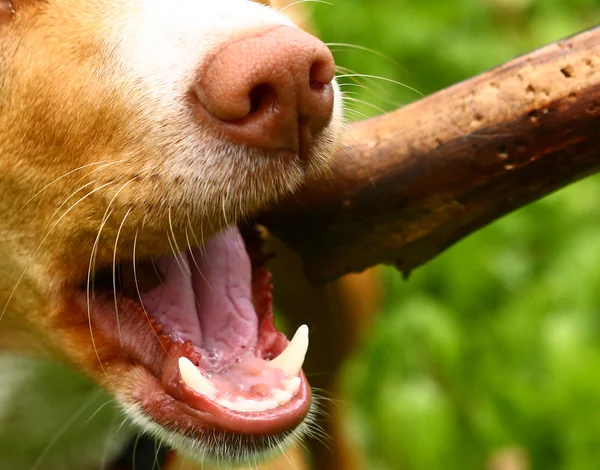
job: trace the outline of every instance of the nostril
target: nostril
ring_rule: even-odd
[[[319,92],[323,91],[327,85],[321,82],[314,80],[311,79],[309,82],[310,89],[314,91]]]
[[[277,102],[277,95],[275,90],[270,84],[260,84],[252,89],[249,96],[250,98],[250,110],[248,115],[252,115],[261,110],[274,107]]]
[[[320,90],[331,83],[334,78],[335,74],[335,70],[330,61],[324,60],[315,60],[311,66],[309,73],[309,82],[312,89]]]
[[[286,26],[279,26],[270,29],[255,31],[227,42],[206,59],[201,66],[199,79],[194,86],[194,94],[198,99],[198,117],[209,120],[225,135],[248,146],[274,150],[290,150],[304,157],[310,153],[311,146],[331,120],[333,114],[335,89],[333,81],[335,77],[335,65],[331,53],[323,43],[298,29]]]

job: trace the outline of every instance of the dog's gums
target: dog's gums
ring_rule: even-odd
[[[260,230],[252,224],[252,216],[292,192],[309,178],[322,178],[338,143],[341,126],[341,103],[332,56],[323,43],[298,29],[279,11],[249,0],[174,0],[167,5],[160,0],[17,0],[0,2],[0,40],[0,342],[1,351],[17,356],[28,355],[63,364],[92,380],[96,388],[106,390],[138,431],[146,432],[196,461],[223,460],[240,464],[272,452],[301,430],[311,406],[311,390],[301,369],[310,339],[307,325],[299,326],[291,341],[274,327],[271,281]],[[0,466],[14,470],[97,469],[120,452],[87,436],[88,452],[79,451],[77,441],[65,452],[38,438],[38,448],[10,458],[0,452]],[[64,391],[57,397],[46,396],[49,407],[61,406],[70,396]],[[33,409],[18,418],[32,428],[38,419]],[[45,460],[41,467],[35,460],[40,453]]]

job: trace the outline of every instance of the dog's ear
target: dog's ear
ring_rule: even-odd
[[[9,21],[13,17],[15,12],[13,7],[12,0],[0,0],[0,25],[1,25]]]

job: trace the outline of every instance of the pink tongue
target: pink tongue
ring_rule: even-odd
[[[203,248],[181,253],[177,256],[164,257],[154,261],[163,283],[141,295],[144,308],[163,325],[165,333],[177,340],[190,341],[201,350],[207,367],[214,368],[228,364],[254,348],[257,336],[258,320],[252,301],[252,268],[243,240],[237,228],[232,226],[208,241]]]

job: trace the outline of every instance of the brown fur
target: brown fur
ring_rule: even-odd
[[[0,346],[1,350],[50,357],[72,365],[109,390],[116,389],[119,395],[135,401],[139,367],[104,334],[98,323],[81,314],[74,294],[99,267],[110,267],[115,259],[130,263],[137,259],[169,253],[176,248],[199,242],[229,224],[248,217],[290,191],[304,179],[322,170],[328,159],[324,156],[336,137],[331,135],[317,145],[317,152],[306,167],[266,151],[231,154],[232,161],[223,162],[213,155],[197,156],[178,136],[190,130],[185,115],[163,115],[169,109],[160,107],[121,60],[111,34],[132,2],[89,0],[17,0],[12,3],[18,13],[14,16],[7,1],[0,1],[0,149],[0,313]],[[210,143],[216,154],[227,152],[217,133],[207,127],[196,131],[192,138]],[[139,321],[138,328],[151,336],[153,332],[148,323],[131,318],[121,321]]]

